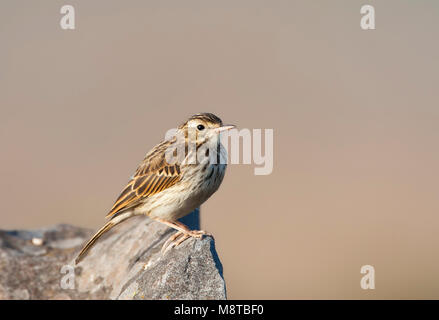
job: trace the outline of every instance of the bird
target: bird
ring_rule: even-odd
[[[191,237],[200,239],[209,233],[203,230],[191,230],[178,220],[191,212],[205,202],[211,195],[217,191],[223,180],[227,166],[227,152],[221,142],[220,133],[235,128],[235,125],[224,125],[221,119],[212,113],[198,113],[192,116],[178,127],[174,136],[159,143],[148,152],[134,173],[106,216],[109,221],[91,237],[79,253],[75,261],[75,265],[79,263],[102,235],[111,229],[129,218],[140,215],[144,215],[150,218],[176,230],[163,245],[162,253],[180,244]]]

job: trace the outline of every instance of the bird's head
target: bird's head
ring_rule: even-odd
[[[193,142],[202,143],[208,141],[211,143],[219,143],[219,136],[221,132],[231,129],[235,127],[234,125],[223,125],[222,120],[214,114],[210,113],[200,113],[192,116],[183,124],[177,129],[184,134],[187,139]]]

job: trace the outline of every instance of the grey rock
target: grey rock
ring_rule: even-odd
[[[117,226],[102,237],[79,264],[75,266],[74,259],[85,241],[94,233],[90,230],[67,225],[61,225],[34,231],[0,231],[0,299],[226,299],[226,292],[221,263],[216,252],[213,237],[205,237],[201,239],[188,239],[179,246],[168,251],[164,255],[160,252],[162,245],[174,230],[145,217],[134,217]],[[34,238],[43,239],[42,244],[35,246]]]

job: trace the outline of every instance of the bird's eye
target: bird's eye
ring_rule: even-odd
[[[205,129],[204,125],[201,125],[201,124],[197,126],[197,128],[200,132],[201,131]]]

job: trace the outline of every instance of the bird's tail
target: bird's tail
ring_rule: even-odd
[[[75,264],[78,264],[85,256],[89,250],[90,249],[94,246],[97,240],[105,233],[111,229],[118,224],[125,220],[134,215],[132,211],[128,211],[128,212],[123,213],[114,218],[109,221],[90,239],[83,248],[80,252],[75,260]]]

